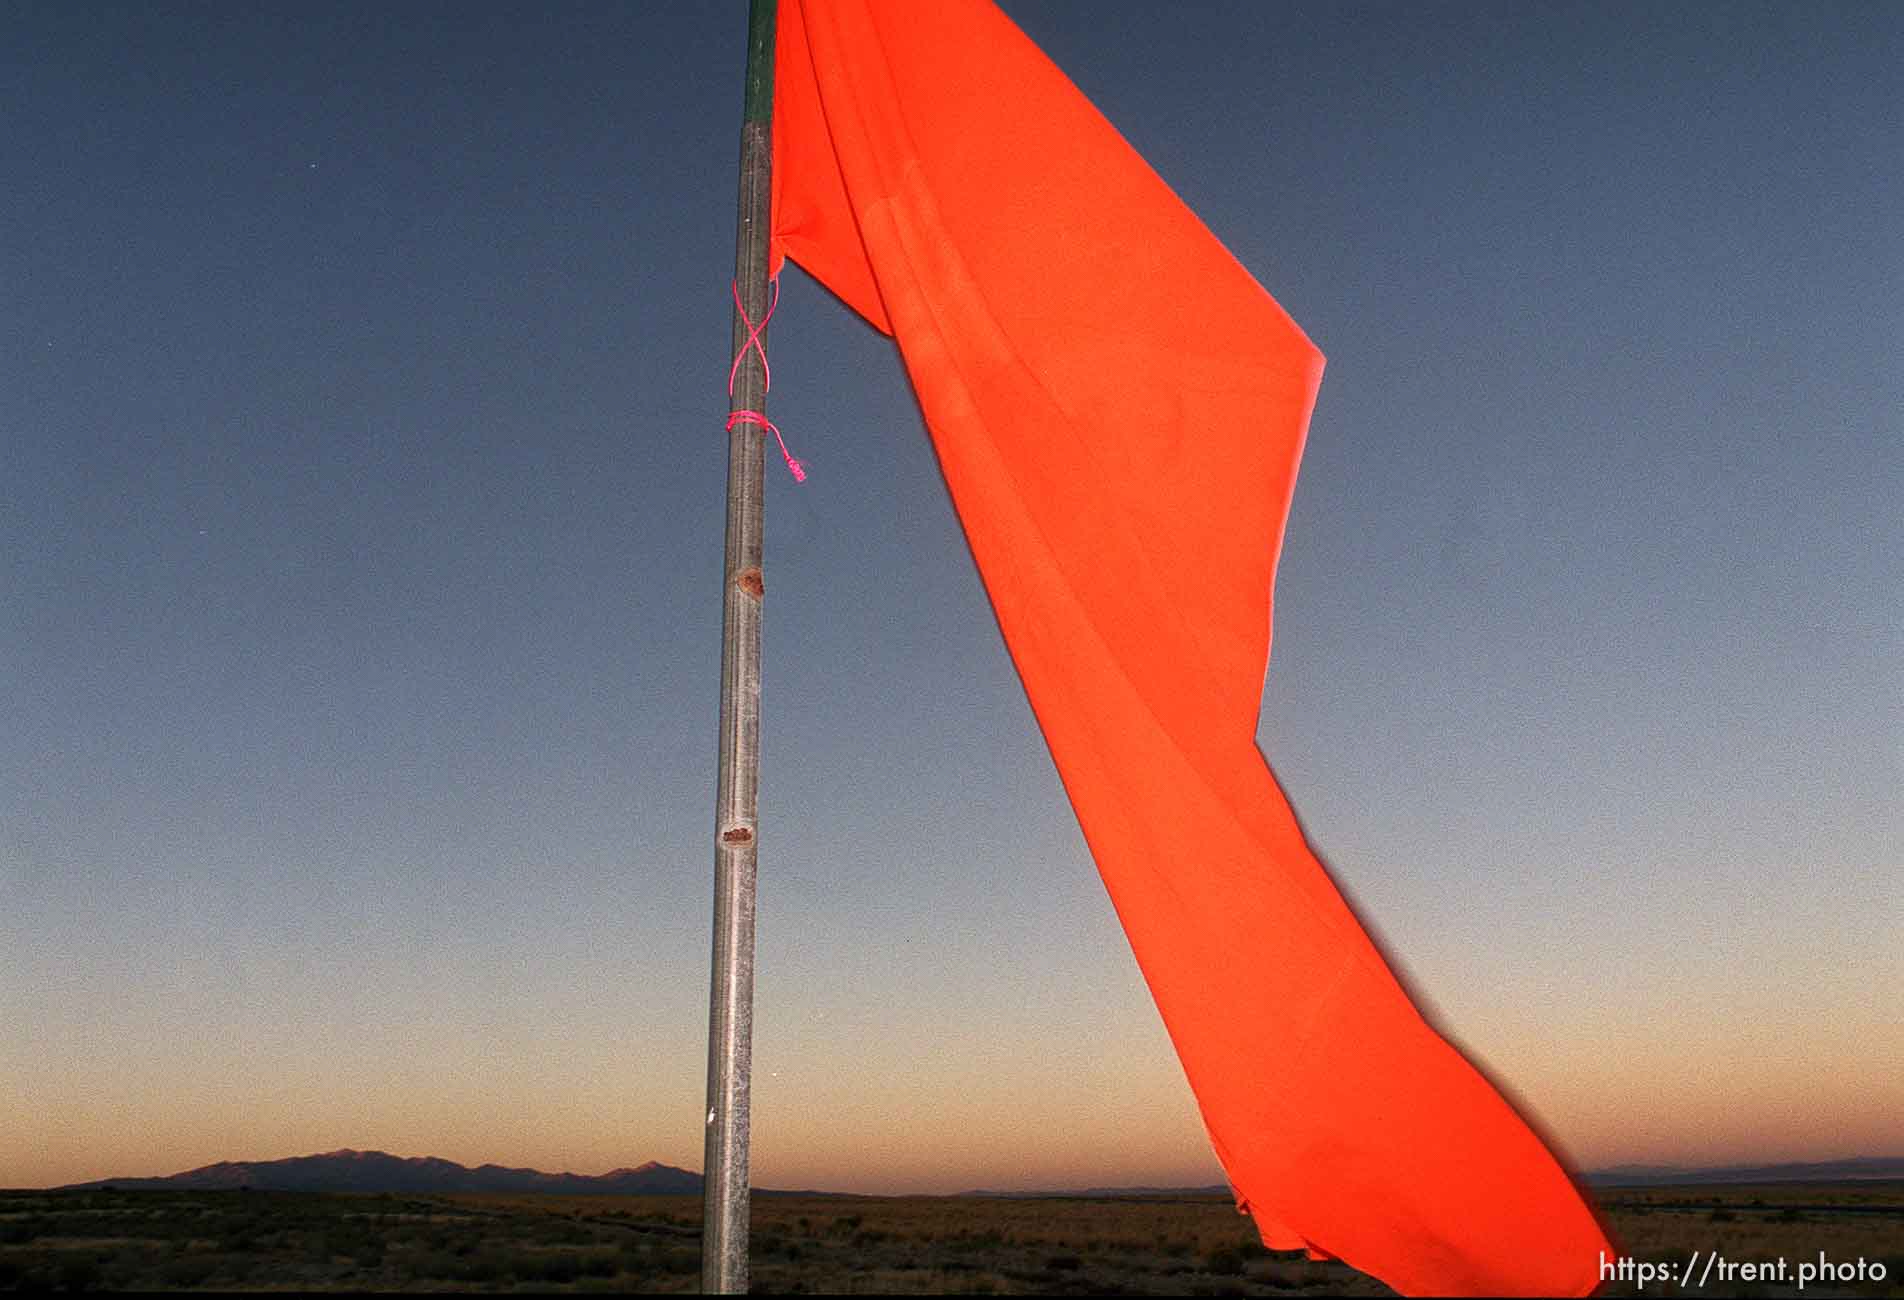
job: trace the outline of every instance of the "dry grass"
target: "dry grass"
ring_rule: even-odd
[[[1842,1286],[1808,1286],[1804,1293],[1904,1297],[1904,1182],[1731,1185],[1600,1189],[1597,1197],[1619,1250],[1639,1260],[1680,1262],[1714,1252],[1731,1261],[1788,1261],[1788,1272],[1823,1255],[1832,1262],[1863,1260],[1883,1263],[1887,1276],[1883,1283]],[[1750,1283],[1726,1288],[1718,1293],[1733,1295],[1797,1295],[1796,1285]]]
[[[255,1193],[0,1193],[0,1289],[243,1289],[689,1292],[699,1289],[699,1197],[365,1196]],[[891,1198],[765,1195],[754,1200],[752,1267],[756,1290],[778,1292],[1099,1295],[1383,1295],[1386,1288],[1344,1266],[1266,1252],[1227,1200],[1213,1197],[1081,1198]],[[1815,1259],[1884,1261],[1890,1276],[1884,1284],[1805,1290],[1804,1295],[1904,1296],[1904,1183],[1690,1187],[1604,1190],[1598,1197],[1619,1249],[1644,1261],[1680,1261],[1715,1250],[1734,1260]],[[1795,1286],[1711,1287],[1708,1294],[1797,1295]]]
[[[753,1201],[751,1269],[756,1290],[775,1292],[865,1293],[1269,1295],[1309,1289],[1352,1295],[1390,1294],[1385,1287],[1343,1266],[1265,1252],[1248,1221],[1224,1197],[1095,1198],[766,1196]],[[632,1231],[680,1234],[698,1243],[700,1199],[687,1197],[550,1197],[467,1196],[444,1199],[492,1215],[571,1213],[586,1222],[616,1224]],[[649,1280],[642,1289],[693,1290],[699,1277]]]

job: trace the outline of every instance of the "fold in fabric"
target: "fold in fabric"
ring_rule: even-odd
[[[1051,62],[986,0],[781,0],[775,92],[774,268],[789,256],[898,343],[998,622],[1084,833],[1196,1097],[1219,1161],[1267,1246],[1339,1258],[1409,1294],[1585,1294],[1596,1285],[1605,1238],[1566,1172],[1494,1089],[1424,1022],[1312,852],[1253,739],[1268,656],[1275,564],[1323,359],[1303,333]]]

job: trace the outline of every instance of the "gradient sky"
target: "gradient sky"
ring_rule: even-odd
[[[582,1172],[701,1158],[729,303],[744,4],[14,4],[0,21],[0,1183],[39,1185],[353,1146]],[[1432,1012],[1580,1165],[1828,1158],[1904,1151],[1904,96],[1904,6],[1013,3],[1009,8],[1329,355],[1285,546],[1260,741],[1322,852]],[[1004,652],[893,347],[793,270],[773,328],[773,415],[812,474],[797,488],[770,457],[755,1181],[867,1192],[1217,1180],[1199,1121]]]

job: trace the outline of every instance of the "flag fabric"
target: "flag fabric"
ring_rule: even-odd
[[[1584,1294],[1597,1285],[1605,1237],[1565,1170],[1495,1089],[1425,1022],[1316,858],[1253,739],[1267,663],[1276,559],[1324,359],[1298,327],[1055,66],[989,0],[781,0],[776,54],[773,267],[789,256],[898,344],[999,624],[1088,843],[1199,1104],[1216,1155],[1267,1246],[1338,1258],[1410,1294]]]

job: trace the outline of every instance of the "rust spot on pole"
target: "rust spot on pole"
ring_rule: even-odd
[[[723,831],[720,837],[722,843],[732,845],[744,845],[750,843],[753,839],[753,832],[750,828],[742,826],[736,826]]]
[[[757,600],[762,599],[764,595],[764,583],[761,569],[757,567],[748,567],[737,576],[736,582],[739,587]]]

